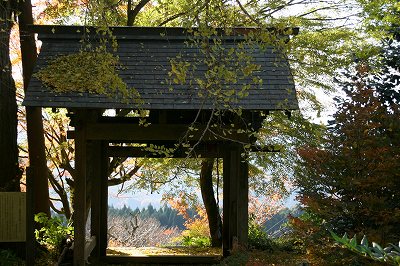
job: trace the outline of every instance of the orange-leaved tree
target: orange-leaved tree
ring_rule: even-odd
[[[330,238],[327,230],[331,230],[339,234],[347,233],[352,234],[367,235],[370,240],[384,244],[396,242],[400,239],[400,230],[398,223],[400,216],[400,174],[398,170],[400,166],[400,104],[394,97],[391,102],[387,100],[388,91],[381,92],[382,86],[387,86],[386,82],[379,83],[376,75],[370,76],[370,67],[365,63],[358,63],[353,73],[347,74],[342,86],[346,94],[344,99],[339,100],[338,109],[330,126],[323,147],[304,147],[298,152],[303,162],[301,169],[297,174],[297,184],[300,188],[299,197],[305,209],[307,219],[295,221],[295,226],[317,244]],[[387,89],[394,90],[392,96],[396,95],[396,86]]]

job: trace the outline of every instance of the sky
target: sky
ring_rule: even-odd
[[[151,194],[144,190],[132,192],[118,194],[118,189],[119,191],[120,186],[115,186],[113,187],[109,187],[109,192],[108,205],[117,208],[121,208],[125,205],[130,207],[132,209],[136,209],[137,206],[140,209],[147,207],[150,204],[157,209],[163,205],[161,202],[161,194],[155,193]]]

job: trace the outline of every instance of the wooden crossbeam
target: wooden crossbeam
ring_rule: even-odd
[[[247,133],[238,133],[236,129],[219,127],[207,129],[205,126],[199,126],[194,130],[189,130],[189,125],[175,124],[170,124],[166,125],[162,124],[153,124],[146,126],[135,124],[115,123],[111,124],[105,123],[94,123],[90,124],[87,124],[87,130],[86,135],[88,140],[105,140],[111,142],[129,142],[152,141],[196,141],[200,140],[204,141],[229,140],[245,143],[248,143],[249,137]],[[74,139],[75,135],[74,131],[68,131],[68,138]]]

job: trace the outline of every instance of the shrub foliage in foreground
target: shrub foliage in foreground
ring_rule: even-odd
[[[372,246],[369,246],[368,238],[364,235],[359,245],[355,235],[352,239],[348,238],[346,232],[343,237],[340,237],[333,232],[331,232],[334,239],[340,244],[341,244],[348,249],[352,251],[371,258],[372,259],[377,261],[386,262],[392,265],[400,265],[400,240],[398,246],[391,244],[383,249],[378,243],[372,242]]]

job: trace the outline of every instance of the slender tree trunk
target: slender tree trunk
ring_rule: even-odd
[[[4,1],[0,1],[0,191],[20,191],[19,183],[20,179],[18,159],[17,132],[17,115],[16,92],[15,84],[12,75],[12,71],[9,53],[10,46],[9,45],[11,28],[13,24],[12,17],[13,12],[12,1]]]
[[[219,213],[219,208],[215,199],[214,194],[212,178],[212,172],[214,164],[214,159],[208,158],[202,161],[200,177],[200,186],[203,200],[206,210],[208,218],[211,239],[211,243],[213,247],[222,247],[222,224],[221,217]]]
[[[48,172],[45,151],[45,144],[41,108],[33,107],[27,107],[26,110],[27,132],[29,151],[29,161],[33,171],[34,185],[33,189],[35,197],[35,213],[43,212],[50,216],[49,192],[48,185]],[[26,91],[31,77],[36,60],[37,54],[37,50],[34,35],[27,30],[27,25],[33,24],[32,9],[31,0],[26,0],[22,1],[19,1],[19,16],[18,14],[21,48],[24,89]]]

